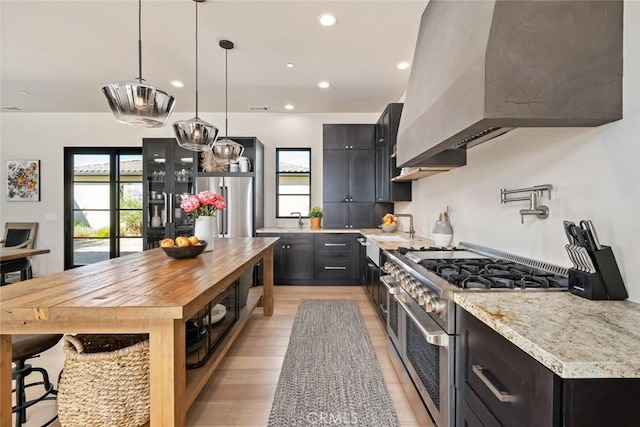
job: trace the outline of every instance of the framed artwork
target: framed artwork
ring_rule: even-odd
[[[36,202],[40,201],[40,160],[7,160],[6,169],[6,193],[7,201],[17,201]]]

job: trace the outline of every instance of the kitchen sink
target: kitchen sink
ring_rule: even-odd
[[[369,239],[370,238],[377,241],[381,241],[402,242],[406,242],[409,240],[400,236],[394,235],[385,236],[387,235],[377,235],[375,236],[369,236]]]

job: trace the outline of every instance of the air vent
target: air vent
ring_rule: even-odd
[[[13,106],[0,106],[0,110],[5,111],[21,111],[21,108],[20,108]]]
[[[266,112],[270,111],[270,108],[267,106],[249,106],[249,110],[251,111],[262,112]]]

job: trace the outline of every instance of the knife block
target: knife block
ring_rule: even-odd
[[[574,269],[569,269],[569,289],[571,293],[592,300],[622,300],[627,299],[628,295],[611,247],[602,245],[601,249],[590,253],[593,262],[596,269],[596,273],[590,273]]]

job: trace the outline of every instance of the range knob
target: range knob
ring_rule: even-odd
[[[420,288],[418,284],[415,280],[412,279],[410,282],[411,296],[414,298],[418,298],[418,291],[419,293]]]

